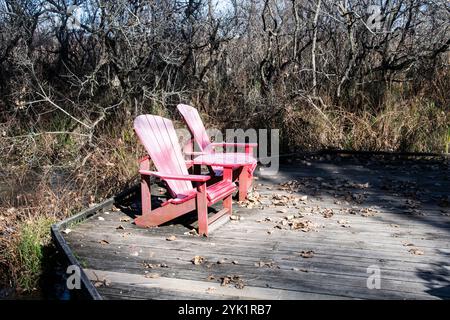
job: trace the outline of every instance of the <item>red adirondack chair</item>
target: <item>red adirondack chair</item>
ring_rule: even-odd
[[[257,143],[228,143],[224,142],[212,143],[206,131],[197,109],[191,106],[183,104],[179,104],[177,108],[182,115],[186,123],[193,138],[190,145],[185,150],[186,155],[196,156],[198,155],[216,153],[216,148],[223,147],[225,151],[226,147],[244,148],[245,157],[250,158],[252,164],[248,166],[237,166],[235,171],[238,172],[234,176],[239,183],[239,201],[244,201],[247,197],[247,193],[252,184],[253,177],[253,173],[257,165],[257,160],[253,158],[253,148],[257,147]],[[224,173],[221,167],[213,166],[209,169],[212,176],[220,176]],[[194,142],[198,145],[199,151],[195,153],[193,146]]]
[[[134,128],[136,133],[149,155],[143,158],[140,162],[142,209],[142,215],[135,219],[136,225],[143,227],[157,226],[185,214],[197,210],[199,234],[208,235],[208,226],[226,214],[232,215],[232,193],[236,190],[236,186],[229,177],[207,187],[206,182],[212,177],[205,175],[189,175],[187,168],[189,164],[184,160],[172,121],[159,116],[149,115],[139,115],[134,122]],[[165,181],[172,198],[162,203],[160,207],[152,209],[151,205],[150,176],[154,176]],[[208,206],[223,200],[223,209],[208,219]],[[150,158],[158,171],[150,171]],[[194,188],[193,183],[197,181],[198,185]]]

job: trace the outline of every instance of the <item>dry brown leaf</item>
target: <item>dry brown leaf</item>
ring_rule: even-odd
[[[194,236],[198,235],[198,233],[196,229],[193,229],[187,232],[184,232],[184,235],[190,235]]]
[[[132,219],[129,217],[121,217],[120,220],[120,222],[128,222]]]
[[[194,265],[198,265],[202,264],[206,262],[206,259],[204,257],[200,256],[195,256],[191,261]]]
[[[160,278],[160,274],[156,273],[147,273],[146,275],[145,273],[145,278],[150,278],[154,279],[156,278]]]
[[[208,287],[206,290],[207,293],[211,293],[215,291],[216,289],[213,287]]]
[[[322,213],[323,217],[326,218],[331,218],[334,214],[333,210],[329,208],[325,209],[324,209]]]
[[[172,235],[168,237],[165,239],[168,241],[173,241],[177,240],[177,239],[175,235]]]
[[[234,286],[238,289],[242,289],[246,286],[245,285],[243,281],[240,277],[241,276],[233,275],[227,275],[229,276],[222,277],[221,280],[221,286],[225,286],[229,284],[234,284]]]
[[[311,221],[309,220],[306,220],[302,221],[293,221],[290,223],[291,229],[296,230],[300,230],[304,232],[307,232],[315,230],[316,225]]]
[[[424,255],[424,252],[423,251],[418,249],[419,248],[413,248],[407,251],[414,255]]]
[[[348,220],[339,220],[336,222],[342,226],[342,227],[349,228],[350,226]]]
[[[309,251],[301,251],[300,254],[303,258],[311,258],[313,257],[315,252],[311,250],[307,250]]]
[[[273,268],[278,268],[278,266],[272,261],[260,261],[254,264],[255,266],[260,268],[264,267]]]
[[[108,241],[103,239],[104,240],[100,240],[99,243],[103,245],[106,245],[110,243]]]
[[[98,288],[99,287],[106,286],[110,286],[110,281],[106,279],[102,279],[104,280],[99,280],[94,282],[94,286]]]

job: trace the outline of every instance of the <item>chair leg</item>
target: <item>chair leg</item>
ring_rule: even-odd
[[[233,178],[233,172],[232,168],[228,167],[224,167],[223,170],[223,175],[222,179],[225,180],[227,180],[231,182]],[[229,215],[231,215],[232,211],[232,196],[230,195],[223,200],[223,207],[229,209]]]
[[[202,184],[198,186],[197,202],[198,224],[199,232],[198,230],[199,235],[203,235],[207,236],[208,234],[208,211],[207,202],[206,189],[206,185],[207,184],[203,183]]]
[[[150,180],[148,176],[142,176],[141,179],[141,197],[142,211],[142,215],[149,214],[150,214],[151,210],[151,197],[150,184]]]
[[[142,215],[149,214],[151,211],[151,194],[150,177],[146,175],[141,175],[141,197],[142,211]],[[150,166],[150,163],[148,159],[144,160],[140,163],[140,169],[145,170],[149,170]]]
[[[247,185],[247,192],[248,194],[249,190],[250,192],[253,184],[253,174],[247,173],[248,174]]]
[[[228,211],[228,213],[231,217],[232,213],[232,195],[230,195],[224,199],[223,202],[223,207],[227,209]]]
[[[248,188],[251,183],[249,176],[248,169],[247,171],[247,166],[243,166],[241,169],[241,171],[239,177],[239,201],[245,201],[247,197]]]

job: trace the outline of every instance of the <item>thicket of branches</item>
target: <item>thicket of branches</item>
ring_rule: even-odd
[[[177,102],[191,102],[217,123],[232,123],[234,127],[265,126],[282,128],[283,141],[292,141],[290,135],[313,129],[311,118],[317,117],[336,132],[335,139],[314,142],[344,147],[343,136],[348,127],[344,120],[346,112],[375,115],[385,109],[388,102],[398,103],[398,98],[407,99],[425,96],[434,107],[445,111],[448,106],[449,76],[450,6],[447,0],[356,0],[352,1],[310,0],[234,0],[224,1],[202,0],[113,0],[1,0],[0,5],[0,93],[2,122],[22,120],[20,128],[9,126],[8,136],[49,129],[46,122],[57,117],[64,123],[59,130],[86,134],[90,143],[95,136],[95,130],[108,119],[144,112],[172,112]],[[371,5],[379,5],[380,13]],[[406,104],[400,108],[412,108]],[[388,94],[395,99],[390,102]]]
[[[175,106],[181,102],[196,105],[207,125],[219,128],[280,128],[282,152],[290,148],[315,149],[328,147],[357,149],[442,152],[448,135],[450,96],[449,50],[450,40],[450,6],[448,0],[115,0],[0,0],[0,285],[30,289],[35,287],[40,274],[42,237],[26,237],[29,226],[43,226],[42,236],[48,235],[48,222],[72,213],[121,189],[137,175],[136,160],[141,152],[132,129],[132,119],[140,113],[156,113],[179,119]]]

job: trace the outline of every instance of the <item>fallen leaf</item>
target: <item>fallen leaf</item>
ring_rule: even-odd
[[[121,217],[120,220],[120,222],[128,222],[132,219],[129,217]]]
[[[177,239],[175,235],[172,235],[168,237],[165,239],[168,241],[173,241],[177,240]]]
[[[201,256],[196,256],[190,261],[195,265],[199,265],[204,263],[205,262],[206,262],[205,258]]]
[[[94,282],[94,286],[98,288],[98,287],[105,286],[110,286],[110,281],[108,279],[104,279],[102,280],[98,280]]]
[[[370,208],[363,208],[359,211],[361,212],[361,216],[366,217],[371,217],[376,215],[377,211],[377,210]]]
[[[145,278],[154,278],[152,279],[156,278],[159,278],[160,276],[160,274],[156,273],[147,273],[145,276]]]
[[[187,232],[184,232],[184,235],[190,235],[194,236],[198,235],[198,233],[196,229],[193,229]]]
[[[230,283],[231,279],[228,277],[224,277],[220,279],[222,280],[221,282],[221,286],[225,286]]]
[[[159,263],[157,266],[157,264],[153,264],[145,262],[143,264],[144,268],[151,269],[155,269],[153,268],[159,267]]]
[[[263,267],[273,268],[277,268],[278,266],[272,261],[260,261],[254,264],[256,265],[254,266],[262,268]]]
[[[423,251],[416,248],[413,248],[407,251],[411,253],[411,254],[418,255],[424,255],[424,252]]]
[[[346,220],[338,220],[337,223],[341,225],[341,226],[346,228],[350,227],[349,222]]]
[[[241,276],[233,275],[227,275],[229,276],[222,277],[221,280],[221,286],[225,286],[229,284],[234,284],[234,286],[238,289],[242,289],[246,286],[245,285],[243,281],[240,277]]]
[[[291,228],[291,229],[296,230],[298,229],[304,232],[308,232],[314,230],[315,230],[316,226],[313,222],[309,220],[304,220],[306,221],[294,221],[290,224]]]
[[[103,245],[109,244],[110,243],[106,240],[102,240],[98,242]]]
[[[312,258],[314,255],[314,251],[310,250],[306,251],[301,251],[300,255],[304,258]]]
[[[65,234],[69,234],[72,230],[68,228],[65,229],[61,231]]]
[[[326,218],[331,218],[334,214],[333,210],[328,208],[329,209],[324,209],[322,213],[323,217]]]
[[[124,227],[121,225],[120,225],[116,227],[116,230],[124,230]]]

